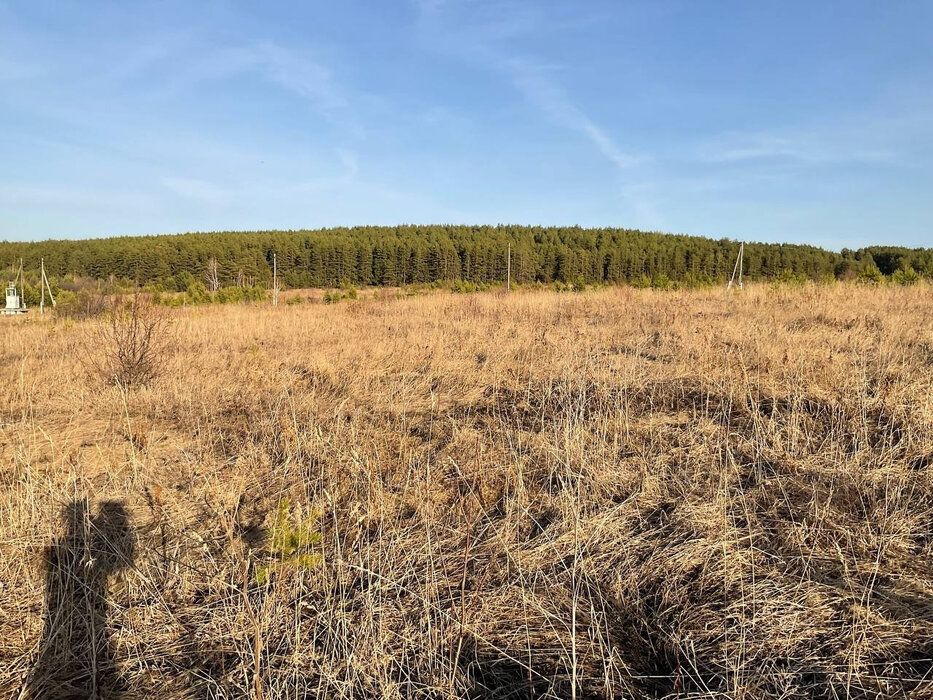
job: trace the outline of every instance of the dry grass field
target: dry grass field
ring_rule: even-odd
[[[870,288],[842,285],[788,289],[753,287],[733,296],[718,290],[661,293],[623,288],[576,294],[529,292],[370,298],[330,305],[204,307],[174,312],[174,349],[158,382],[125,393],[89,372],[94,323],[0,317],[0,696],[138,698],[760,698],[933,697],[933,291],[927,286]]]

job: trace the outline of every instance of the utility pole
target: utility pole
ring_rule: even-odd
[[[23,259],[20,258],[19,272],[17,277],[19,285],[20,293],[20,300],[21,308],[26,308],[25,297],[25,279]]]
[[[277,256],[275,252],[273,254],[273,306],[277,306],[278,300],[278,292],[277,269]]]
[[[511,288],[511,245],[509,242],[508,246],[507,261],[507,292],[510,292]]]
[[[44,283],[44,290],[47,290],[50,298],[51,303],[53,308],[57,305],[53,295],[48,278],[45,272],[44,265],[44,257],[41,261],[41,271],[40,288]],[[42,298],[44,302],[44,291],[43,293]]]
[[[740,244],[739,259],[739,265],[738,284],[739,290],[743,289],[743,284],[742,279],[744,264],[744,242]]]
[[[732,277],[727,285],[727,290],[730,290],[735,284],[739,290],[743,289],[742,274],[744,251],[744,242],[741,243]]]

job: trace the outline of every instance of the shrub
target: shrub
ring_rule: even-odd
[[[191,282],[188,286],[186,291],[188,302],[192,304],[202,304],[211,303],[213,299],[206,289],[205,285],[200,282]]]
[[[225,286],[227,287],[222,287],[215,293],[215,300],[219,303],[223,304],[230,303],[237,303],[242,301],[246,298],[246,294],[242,288],[234,286]]]
[[[700,272],[699,273],[690,271],[685,274],[682,283],[684,287],[691,288],[701,288],[712,287],[718,283],[708,273]]]
[[[855,261],[849,258],[844,258],[835,265],[834,274],[835,278],[842,281],[850,281],[855,279],[857,275],[857,266]]]
[[[478,289],[476,284],[470,281],[458,280],[451,285],[451,291],[454,293],[466,294],[475,293]]]
[[[805,285],[807,281],[805,276],[798,275],[788,269],[783,269],[772,281],[772,288],[791,287],[799,287]]]
[[[245,298],[250,301],[262,301],[266,299],[266,289],[257,283],[256,285],[244,287]]]
[[[357,299],[358,295],[356,287],[347,279],[343,279],[340,284],[340,288],[344,293],[343,298],[350,299]]]
[[[662,273],[652,278],[651,283],[651,287],[656,290],[660,290],[665,291],[672,290],[677,288],[677,284],[668,278],[668,276]]]
[[[637,288],[646,289],[652,287],[652,282],[651,278],[643,274],[636,278],[631,281],[631,286]]]
[[[905,268],[896,270],[892,275],[891,280],[895,283],[907,286],[918,283],[921,279],[920,275],[911,267],[909,266]]]
[[[104,380],[125,389],[151,383],[163,372],[170,353],[171,345],[170,320],[164,309],[154,306],[149,298],[137,292],[128,302],[117,298],[109,306],[107,319],[98,326],[94,335],[94,346],[91,353],[98,372]]]
[[[886,280],[885,276],[873,262],[868,262],[859,272],[857,276],[857,282],[862,284],[875,285],[875,286],[883,284]]]
[[[85,288],[75,292],[63,289],[59,292],[56,302],[55,313],[65,318],[80,320],[98,316],[104,311],[106,304],[104,297]]]

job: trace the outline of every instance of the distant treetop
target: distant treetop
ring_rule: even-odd
[[[141,284],[157,284],[168,290],[184,290],[207,274],[217,286],[270,283],[273,252],[285,285],[293,287],[335,287],[341,285],[399,285],[450,281],[493,282],[505,280],[508,244],[512,250],[512,278],[517,284],[539,282],[631,283],[662,278],[682,282],[723,281],[733,270],[739,241],[611,228],[439,225],[387,227],[372,226],[290,231],[223,232],[78,240],[54,240],[26,243],[0,242],[0,265],[8,267],[23,259],[26,268],[36,267],[42,257],[50,275],[133,280]],[[790,274],[802,279],[846,275],[870,260],[886,276],[908,268],[923,276],[933,276],[933,250],[878,247],[837,253],[806,245],[745,243],[744,276],[748,279],[770,279]]]

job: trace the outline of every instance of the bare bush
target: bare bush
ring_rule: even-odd
[[[162,374],[169,356],[171,341],[170,318],[164,308],[153,305],[150,298],[137,292],[128,300],[118,298],[110,303],[106,320],[97,326],[94,336],[92,352],[97,370],[104,380],[123,388],[150,384]]]

